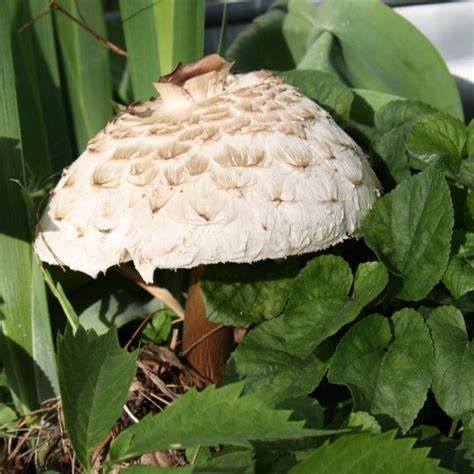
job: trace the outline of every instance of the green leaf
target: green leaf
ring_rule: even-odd
[[[260,440],[296,439],[311,436],[327,436],[331,431],[302,428],[305,423],[288,421],[291,412],[284,410],[276,410],[268,407],[266,401],[254,396],[240,396],[244,384],[240,383],[223,386],[217,390],[212,385],[199,393],[193,388],[172,405],[155,416],[148,415],[137,424],[123,431],[113,442],[110,451],[110,463],[116,463],[149,452],[164,449],[179,449],[195,446],[215,446],[221,444],[251,448],[251,441]]]
[[[37,91],[37,99],[40,104],[48,144],[48,148],[54,171],[59,170],[71,162],[73,158],[70,140],[70,133],[66,118],[65,105],[63,101],[64,90],[60,76],[54,33],[52,15],[45,15],[38,21],[33,22],[28,29],[19,35],[29,35],[31,39],[32,51],[37,81],[31,84],[32,89]],[[29,18],[33,18],[45,5],[44,0],[28,0],[29,10]],[[43,165],[47,157],[36,155],[36,159]],[[38,123],[34,123],[37,128]]]
[[[23,125],[20,121],[20,112],[15,80],[17,76],[14,65],[12,41],[16,39],[16,9],[21,7],[22,2],[9,2],[0,9],[0,87],[2,91],[0,98],[0,200],[3,204],[0,221],[0,297],[0,357],[9,381],[9,387],[19,413],[24,414],[37,407],[40,402],[57,394],[57,383],[53,344],[45,288],[40,272],[32,253],[28,214],[18,186],[13,180],[26,184],[26,167],[21,130]],[[40,151],[40,144],[31,135],[30,150],[37,144]],[[21,117],[32,110],[23,108]]]
[[[236,62],[235,68],[241,72],[257,70],[263,68],[273,70],[286,70],[295,68],[305,51],[307,38],[314,24],[315,6],[303,0],[290,0],[286,7],[273,8],[263,15],[257,17],[242,32],[238,34],[227,52],[226,59]]]
[[[438,467],[439,460],[427,458],[429,450],[425,448],[413,449],[414,439],[394,439],[396,433],[392,431],[376,436],[372,436],[367,433],[343,436],[331,444],[327,443],[317,449],[304,461],[290,470],[290,474],[368,474],[404,474],[408,473],[425,474],[435,474],[450,473],[448,470]]]
[[[295,280],[284,316],[285,329],[288,351],[302,357],[308,357],[322,341],[336,333],[339,329],[356,318],[364,306],[370,303],[385,287],[388,281],[388,275],[383,265],[378,262],[370,262],[359,265],[355,278],[353,295],[349,295],[353,282],[353,277],[349,266],[343,258],[332,255],[325,255],[313,258],[300,273]]]
[[[288,83],[300,89],[303,94],[314,100],[320,105],[336,117],[343,119],[348,119],[353,99],[353,95],[349,88],[347,87],[335,76],[326,72],[313,70],[303,70],[299,69],[283,72],[278,72],[274,74],[282,77]]]
[[[144,297],[140,295],[136,295],[122,287],[112,287],[101,285],[94,289],[86,288],[77,295],[73,300],[79,300],[77,305],[80,323],[86,329],[93,329],[97,334],[101,335],[105,333],[113,326],[120,327],[134,320],[141,319],[165,308],[162,301],[155,298]]]
[[[421,117],[434,112],[433,108],[419,102],[406,100],[402,101],[392,101],[375,113],[374,121],[378,136],[371,144],[372,148],[383,161],[387,171],[377,163],[375,165],[375,170],[380,179],[386,182],[390,179],[396,184],[411,176],[408,155],[406,149],[406,139],[409,132],[415,122]]]
[[[152,318],[146,326],[142,332],[142,337],[153,342],[157,344],[161,344],[166,342],[171,332],[172,327],[172,323],[174,312],[170,310],[160,310],[154,314]]]
[[[245,393],[255,393],[273,402],[310,393],[315,389],[326,372],[333,349],[329,344],[322,344],[313,353],[302,359],[289,352],[285,339],[285,328],[282,317],[261,324],[247,335],[243,341],[232,354],[227,366],[225,374],[225,383],[245,379]]]
[[[55,17],[59,42],[74,126],[74,131],[78,150],[83,150],[88,140],[104,127],[112,115],[112,101],[109,58],[107,49],[95,38],[62,13],[55,11]],[[77,18],[81,16],[93,30],[102,36],[106,36],[105,18],[102,3],[95,0],[81,0],[80,5],[80,14],[78,10],[78,3],[74,0],[61,0],[61,6]]]
[[[410,430],[409,435],[418,438],[414,447],[426,447],[430,448],[430,457],[440,459],[440,466],[450,470],[459,474],[472,474],[472,470],[464,457],[464,450],[459,439],[454,439],[443,436],[436,427],[423,425]]]
[[[214,322],[229,325],[239,326],[274,318],[283,312],[294,278],[298,270],[298,265],[296,259],[289,259],[284,261],[267,261],[250,264],[230,264],[206,266],[202,279],[201,286],[208,319]]]
[[[163,0],[159,2],[155,0],[136,0],[132,2],[125,0],[120,0],[120,7],[126,42],[130,75],[135,99],[145,100],[158,94],[152,84],[158,81],[159,77],[172,71],[180,62],[186,64],[202,57],[204,49],[204,0]]]
[[[58,370],[62,404],[67,431],[77,457],[86,468],[90,467],[90,453],[102,441],[121,414],[123,405],[128,397],[128,391],[136,370],[136,355],[130,354],[120,348],[116,331],[113,329],[101,336],[80,327],[74,335],[68,330],[58,343]]]
[[[399,278],[401,288],[397,297],[406,300],[419,300],[425,297],[444,274],[448,262],[453,222],[453,212],[449,188],[442,175],[435,170],[429,169],[410,178],[399,184],[396,189],[376,201],[372,209],[362,223],[361,230],[366,243],[393,274]]]
[[[2,403],[0,403],[0,425],[8,424],[9,423],[17,419],[18,417],[14,410],[8,406]]]
[[[363,431],[367,431],[373,434],[381,434],[381,426],[373,416],[366,412],[362,411],[358,411],[354,412],[351,412],[347,420],[342,426],[345,427],[356,427]]]
[[[309,40],[308,54],[321,41],[329,41],[324,38],[330,35],[334,37],[333,46],[325,49],[327,62],[350,87],[373,90],[420,101],[460,118],[463,116],[460,98],[454,81],[441,57],[424,36],[410,23],[378,0],[323,0],[318,7],[315,25]],[[311,67],[305,62],[305,68],[321,69],[322,59],[319,63]],[[430,81],[423,80],[429,70]],[[398,64],[395,69],[392,64]]]
[[[436,113],[422,118],[413,125],[407,138],[407,148],[410,154],[416,158],[415,164],[422,168],[432,164],[437,168],[450,174],[457,174],[460,168],[462,158],[462,154],[466,139],[464,125],[462,121],[451,116],[445,113]]]
[[[435,367],[432,390],[439,405],[451,418],[460,418],[474,411],[474,344],[469,341],[464,320],[461,311],[451,306],[444,306],[434,309],[427,322],[430,328],[435,350]]]
[[[351,391],[355,409],[369,412],[373,414],[386,414],[394,418],[405,432],[410,428],[417,414],[424,404],[433,375],[433,351],[428,329],[419,313],[411,309],[404,309],[396,313],[389,320],[379,315],[369,316],[350,329],[338,345],[329,370],[328,378],[333,383],[347,385]]]
[[[451,259],[445,274],[443,278],[443,282],[455,299],[458,299],[470,291],[474,291],[474,233],[465,233],[463,236],[463,242],[458,251]]]

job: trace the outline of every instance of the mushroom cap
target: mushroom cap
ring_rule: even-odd
[[[85,151],[62,175],[40,221],[34,247],[38,256],[47,263],[64,265],[94,276],[111,266],[132,260],[144,280],[151,283],[155,268],[190,268],[198,265],[225,262],[251,262],[317,251],[336,244],[353,234],[379,194],[380,185],[361,149],[333,120],[327,112],[292,86],[267,71],[229,75],[230,65],[216,54],[190,65],[180,67],[156,85],[162,98],[131,104],[89,142]]]

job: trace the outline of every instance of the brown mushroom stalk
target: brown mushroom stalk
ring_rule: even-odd
[[[292,86],[267,71],[231,75],[231,65],[217,55],[210,55],[195,63],[179,67],[155,84],[161,98],[132,104],[115,118],[89,142],[86,150],[63,174],[40,221],[34,250],[44,262],[65,265],[93,276],[123,262],[132,262],[145,283],[152,283],[155,269],[193,268],[185,311],[184,334],[184,351],[191,365],[206,379],[219,383],[232,343],[232,328],[222,328],[206,321],[200,286],[202,265],[230,262],[248,263],[317,251],[335,245],[354,234],[380,192],[380,185],[362,150],[334,121],[327,112]]]

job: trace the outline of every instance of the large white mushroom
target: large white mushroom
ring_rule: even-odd
[[[155,268],[199,268],[203,265],[224,262],[252,262],[317,251],[336,244],[354,233],[379,193],[380,185],[361,149],[332,119],[327,112],[292,86],[267,71],[230,75],[230,64],[215,54],[179,68],[156,84],[161,98],[133,104],[117,116],[89,142],[86,151],[64,172],[38,225],[39,232],[34,245],[36,253],[45,262],[64,265],[94,276],[114,265],[131,261],[146,282],[152,282]],[[199,270],[195,270],[194,287],[199,288]],[[185,347],[201,336],[195,335],[187,342],[185,329]],[[186,318],[193,312],[188,301]],[[218,376],[208,372],[209,377],[215,380]]]

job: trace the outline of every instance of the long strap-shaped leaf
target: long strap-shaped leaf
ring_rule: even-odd
[[[73,21],[60,12],[55,12],[55,16],[59,38],[69,97],[73,119],[78,151],[82,151],[90,138],[105,126],[112,114],[112,104],[110,71],[108,51],[99,41]],[[89,27],[102,36],[106,36],[105,21],[102,2],[95,0],[83,0],[79,3],[72,0],[61,0],[61,6],[74,16],[87,23]]]
[[[17,74],[15,70],[12,51],[12,36],[16,33],[15,18],[17,2],[7,2],[0,10],[0,103],[0,199],[1,205],[0,232],[0,354],[3,366],[6,370],[17,407],[23,413],[37,406],[38,402],[57,393],[57,383],[54,358],[54,349],[51,333],[44,282],[31,250],[30,237],[26,212],[18,185],[10,180],[18,179],[24,183],[25,167],[22,145],[25,136],[20,133],[20,114],[17,98],[17,88],[22,84],[15,81]]]
[[[204,35],[204,0],[162,0],[158,2],[154,0],[120,0],[120,7],[125,35],[130,70],[134,95],[135,99],[143,100],[157,94],[152,85],[160,76],[168,73],[180,63],[187,63],[195,60],[203,55]]]

